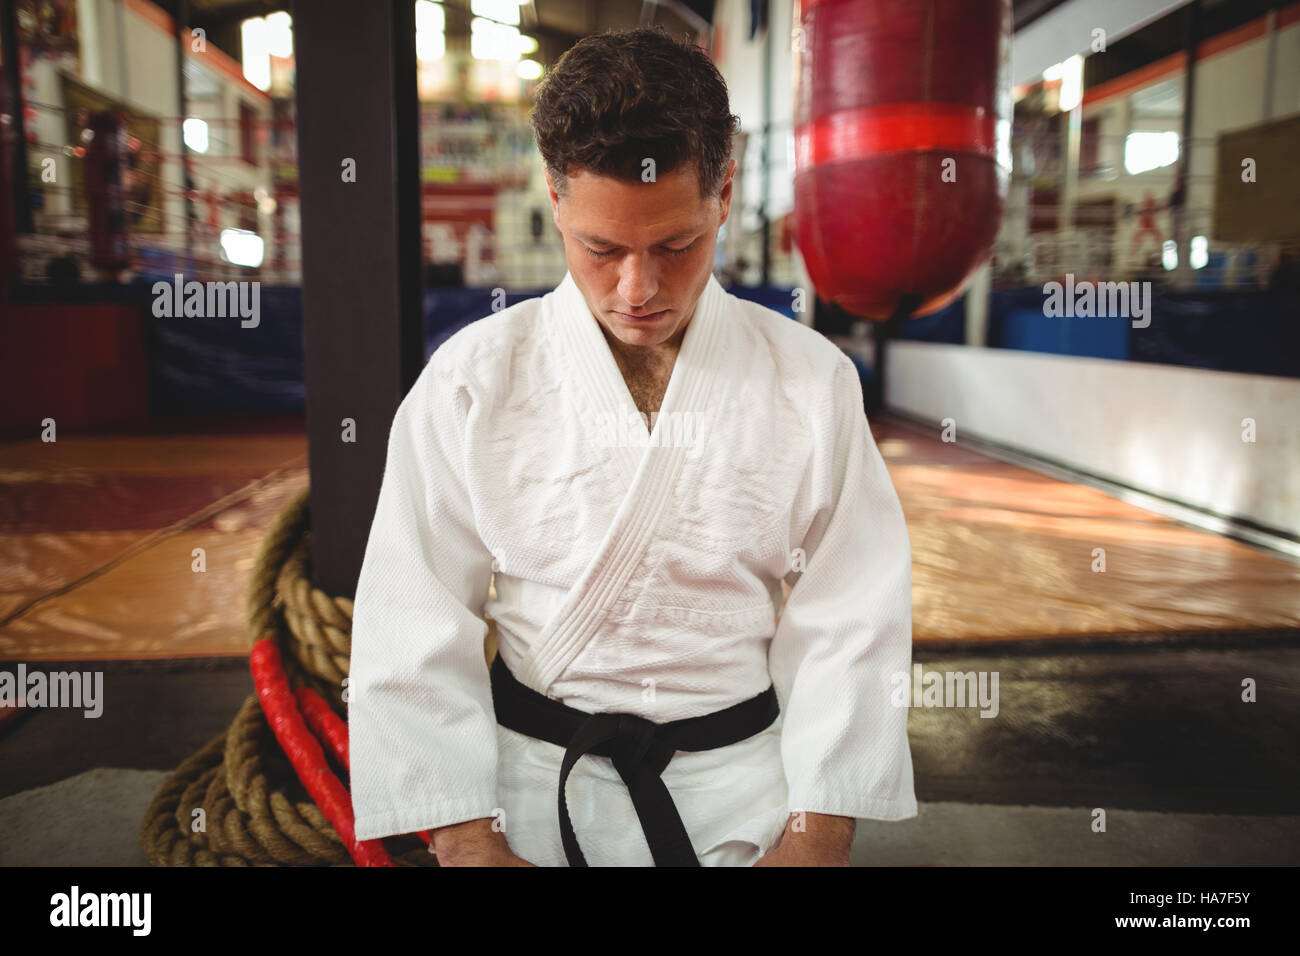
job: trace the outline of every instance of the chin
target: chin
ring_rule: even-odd
[[[670,314],[648,323],[635,323],[614,315],[608,318],[609,327],[619,339],[627,344],[636,345],[658,345],[672,336],[674,315]]]
[[[653,346],[662,344],[671,338],[673,330],[670,325],[657,323],[650,327],[640,326],[630,326],[620,323],[616,330],[616,336],[626,344],[638,346]]]

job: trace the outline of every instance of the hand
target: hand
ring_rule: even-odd
[[[849,854],[856,823],[852,818],[810,813],[792,815],[777,845],[757,861],[753,866],[826,866],[849,867]]]
[[[475,866],[499,867],[504,866],[534,866],[536,865],[518,856],[511,850],[503,832],[492,828],[493,818],[482,818],[432,830],[431,846],[437,857],[440,867]]]
[[[444,860],[443,855],[439,853],[438,858],[439,865],[445,867],[535,867],[536,865],[518,856],[507,848],[503,850],[491,849],[480,851],[470,851],[457,854]]]

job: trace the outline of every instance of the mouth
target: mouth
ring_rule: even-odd
[[[625,322],[634,323],[648,323],[662,318],[667,315],[670,310],[661,310],[656,312],[635,314],[627,313],[615,310],[613,314],[617,316]]]

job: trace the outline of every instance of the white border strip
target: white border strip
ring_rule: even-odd
[[[1139,490],[1055,463],[1032,457],[979,437],[974,437],[966,430],[955,444],[997,460],[1016,465],[1064,482],[1092,487],[1115,498],[1191,527],[1241,541],[1278,556],[1300,563],[1300,542],[1179,502]],[[938,423],[892,408],[875,416],[876,420],[905,427],[933,438],[941,428]]]

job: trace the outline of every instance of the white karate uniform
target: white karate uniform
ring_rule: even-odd
[[[434,354],[393,418],[383,482],[356,592],[349,690],[351,789],[357,838],[374,838],[497,815],[514,852],[539,865],[565,865],[556,806],[562,748],[497,726],[483,653],[486,611],[498,624],[499,653],[521,683],[583,712],[630,712],[659,723],[712,713],[757,695],[774,682],[782,714],[768,730],[732,746],[675,755],[663,775],[702,865],[750,865],[777,843],[792,811],[896,821],[917,815],[905,708],[894,691],[909,673],[911,644],[910,548],[901,508],[866,421],[856,367],[823,336],[767,308],[733,297],[711,278],[687,328],[652,435],[634,429],[636,408],[605,339],[575,283],[568,275],[554,291],[473,323],[446,341]],[[588,754],[579,760],[565,789],[575,833],[590,865],[653,864],[630,798],[609,759]],[[793,589],[780,610],[782,579]]]

